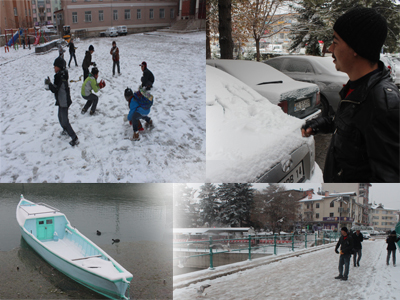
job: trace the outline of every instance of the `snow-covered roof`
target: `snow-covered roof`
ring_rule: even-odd
[[[381,207],[381,205],[371,205],[371,209],[378,209],[387,210],[396,211],[400,211],[397,209],[383,207]]]
[[[251,228],[249,227],[230,227],[226,228],[173,228],[173,233],[176,234],[189,234],[193,235],[198,234],[214,233],[227,232],[246,232]]]
[[[330,194],[327,196],[323,195],[313,194],[312,195],[311,199],[307,196],[300,200],[299,201],[299,202],[303,202],[318,201],[324,200],[328,198],[332,198],[345,195],[356,195],[356,193],[354,192],[344,192],[342,193],[334,193]]]
[[[333,196],[348,195],[356,195],[356,192],[342,192],[338,193],[333,193],[329,194],[329,196]]]

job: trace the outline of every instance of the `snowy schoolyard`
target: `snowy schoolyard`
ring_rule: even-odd
[[[57,115],[59,110],[55,105],[54,94],[44,89],[44,80],[48,75],[53,83],[54,73],[53,63],[59,51],[53,50],[41,55],[34,54],[34,50],[10,49],[9,53],[0,52],[1,112],[0,127],[1,131],[0,146],[1,161],[0,182],[90,182],[94,183],[113,182],[203,182],[205,177],[205,124],[206,116],[204,103],[206,82],[205,73],[205,33],[176,34],[161,32],[145,33],[112,38],[91,38],[75,42],[78,68],[72,60],[69,70],[69,80],[78,80],[83,73],[81,66],[85,52],[91,44],[95,48],[92,58],[100,71],[98,81],[105,79],[106,87],[98,92],[99,100],[95,116],[80,113],[86,101],[81,96],[82,80],[70,83],[72,104],[69,110],[70,122],[81,143],[74,147],[69,146],[70,137],[62,135]],[[156,128],[144,132],[138,142],[130,141],[134,131],[123,118],[129,111],[123,92],[127,86],[137,91],[142,73],[139,64],[146,60],[148,68],[156,76],[153,90],[154,102],[150,115]],[[112,76],[111,44],[114,39],[120,52],[121,75]],[[69,61],[69,48],[65,48],[64,60]]]
[[[174,300],[189,299],[238,299],[301,299],[314,300],[321,299],[400,299],[400,256],[397,250],[397,267],[393,267],[392,262],[387,267],[386,262],[386,244],[384,239],[378,239],[374,241],[364,241],[360,267],[353,267],[352,256],[348,282],[333,279],[338,275],[338,264],[339,256],[334,251],[334,246],[306,254],[302,254],[247,270],[214,279],[195,283],[183,288],[174,289]],[[208,294],[204,296],[197,294],[197,289],[206,284],[212,285],[204,291]]]

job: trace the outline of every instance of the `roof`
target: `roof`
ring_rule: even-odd
[[[300,202],[304,202],[321,201],[329,198],[333,198],[344,195],[356,195],[356,193],[354,192],[344,192],[340,193],[334,193],[327,195],[329,196],[314,194],[313,192],[312,197],[312,199],[308,198],[308,195],[299,201]]]
[[[251,228],[249,227],[244,227],[246,228],[240,227],[228,227],[226,228],[173,228],[173,233],[176,234],[189,234],[194,235],[199,234],[199,235],[203,234],[212,233],[233,232],[246,232]]]

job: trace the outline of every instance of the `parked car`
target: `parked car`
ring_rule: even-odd
[[[207,65],[206,70],[207,85],[206,90],[206,159],[206,182],[303,182],[307,180],[314,182],[322,182],[322,173],[319,167],[315,162],[315,147],[313,137],[307,138],[301,137],[300,128],[304,121],[285,114],[278,106],[272,103],[249,86],[227,73],[214,67]]]
[[[118,36],[118,35],[117,31],[115,27],[109,27],[105,32],[101,32],[100,35],[101,36],[107,36],[109,37]]]
[[[268,99],[271,103],[279,105],[285,113],[303,119],[310,119],[319,115],[320,111],[318,108],[320,99],[318,86],[314,84],[295,81],[281,72],[265,64],[256,61],[216,59],[214,60],[208,59],[206,64],[224,71],[248,85],[253,89]]]
[[[342,72],[337,71],[331,57],[322,57],[299,55],[286,55],[288,56],[276,57],[264,62],[285,74],[295,80],[317,84],[320,90],[321,96],[321,105],[322,115],[326,116],[336,110],[340,100],[339,92],[347,82],[349,78],[347,74]]]
[[[117,26],[117,29],[116,27],[118,35],[127,35],[127,27],[125,26]]]
[[[369,233],[366,231],[360,231],[362,234],[364,239],[366,239],[366,240],[370,238],[371,237]]]
[[[395,81],[396,83],[396,66],[391,57],[385,54],[381,54],[380,57],[380,59],[390,71],[390,75],[394,83]]]

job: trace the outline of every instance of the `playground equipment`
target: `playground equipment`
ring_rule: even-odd
[[[16,30],[16,32],[13,36],[13,29],[5,29],[5,34],[6,40],[7,38],[7,32],[11,32],[12,37],[7,43],[7,40],[6,41],[6,45],[8,46],[12,46],[17,43],[17,40],[20,39],[20,36],[23,32],[23,30],[21,29]]]
[[[395,227],[395,232],[396,230],[397,235],[400,235],[400,222],[398,222]],[[400,252],[400,241],[398,243],[397,241],[398,248]]]

